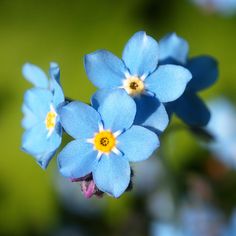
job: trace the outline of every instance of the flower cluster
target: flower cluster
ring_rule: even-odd
[[[167,35],[159,43],[144,32],[137,32],[129,40],[125,46],[121,60],[110,52],[105,50],[99,50],[85,56],[85,69],[89,80],[99,89],[91,98],[91,104],[86,104],[79,101],[69,101],[65,99],[60,83],[60,71],[57,64],[52,63],[49,70],[49,80],[43,71],[35,65],[29,64],[24,65],[23,70],[24,77],[36,86],[25,93],[23,108],[24,117],[22,125],[26,130],[23,136],[22,149],[33,156],[42,168],[46,168],[50,160],[54,156],[62,141],[62,133],[65,132],[73,138],[58,154],[58,166],[61,174],[72,181],[80,181],[85,197],[106,193],[116,198],[121,196],[131,185],[132,170],[129,163],[147,160],[160,145],[159,138],[168,125],[169,120],[173,113],[177,114],[183,121],[192,126],[203,126],[208,123],[210,114],[207,108],[195,93],[209,86],[217,79],[217,63],[213,58],[206,56],[188,59],[188,45],[186,41],[175,34]]]

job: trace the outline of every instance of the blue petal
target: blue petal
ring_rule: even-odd
[[[53,95],[53,104],[57,107],[62,103],[64,102],[64,94],[60,84],[60,71],[59,66],[55,63],[51,63],[49,73],[52,80],[51,82]]]
[[[28,63],[27,63],[23,66],[22,71],[23,75],[25,78],[27,80],[37,87],[42,88],[48,88],[49,84],[48,79],[45,73],[38,67],[32,64]]]
[[[122,85],[122,81],[125,77],[124,73],[128,70],[125,67],[124,63],[120,59],[110,52],[105,50],[100,50],[93,53],[89,54],[85,56],[85,66],[86,72],[89,78],[93,84],[99,88],[113,88],[118,87]]]
[[[155,93],[156,97],[161,101],[159,102],[168,102],[176,100],[176,99],[182,95],[185,89],[187,84],[190,80],[192,77],[191,73],[188,70],[181,66],[173,65],[162,65],[164,66],[159,66],[157,70],[148,77],[146,78],[145,83],[147,89]]]
[[[185,92],[183,96],[173,103],[172,109],[184,122],[191,126],[206,126],[210,119],[210,113],[207,107],[204,103],[196,94],[192,93]]]
[[[58,163],[59,169],[62,175],[69,178],[78,178],[83,177],[88,174],[92,172],[96,166],[98,159],[96,158],[97,154],[97,152],[93,150],[93,145],[89,143],[84,142],[80,140],[74,140],[65,146],[65,147],[60,153],[58,156]]]
[[[114,132],[121,130],[128,129],[133,123],[135,117],[136,111],[136,105],[133,99],[122,89],[117,89],[112,92],[106,97],[98,108],[98,112],[99,112],[102,118],[104,124],[104,128],[112,130]]]
[[[66,132],[71,136],[76,139],[78,138],[82,138],[86,139],[94,137],[94,135],[99,129],[99,124],[101,121],[100,115],[99,114],[95,109],[88,105],[80,102],[74,101],[65,106],[61,108],[60,115],[61,123]]]
[[[60,69],[58,64],[54,62],[51,62],[50,65],[49,73],[51,78],[54,79],[59,83],[60,83]]]
[[[24,113],[24,119],[23,117],[22,124],[23,128],[28,129],[32,127],[38,122],[39,122],[39,120],[31,110],[24,104],[23,103],[22,109],[23,115]]]
[[[118,156],[112,153],[109,156],[103,155],[100,160],[97,167],[93,173],[93,177],[97,187],[102,191],[107,193],[117,198],[126,190],[129,184],[130,180],[130,167],[127,159],[123,156]]]
[[[159,52],[158,48],[158,44],[156,40],[149,36],[144,32],[141,31],[134,34],[129,40],[124,49],[122,57],[126,65],[129,69],[131,74],[139,76],[146,75],[153,72],[156,68],[158,63],[158,56]]]
[[[91,103],[93,107],[97,110],[100,105],[105,100],[108,95],[118,89],[99,89],[101,90],[97,90],[93,95],[91,99]]]
[[[188,54],[189,48],[187,41],[182,38],[177,36],[176,33],[173,33],[166,36],[159,41],[159,47],[160,49],[159,60],[165,61],[163,60],[171,60],[171,59],[181,64],[185,64],[187,61]]]
[[[142,161],[148,159],[152,154],[159,146],[160,145],[159,140],[156,134],[149,130],[143,127],[139,126],[132,126],[131,128],[119,136],[118,137],[118,146],[117,144],[118,149],[122,151],[129,161],[134,162]]]
[[[137,111],[135,119],[134,124],[139,125],[141,125],[159,134],[159,133],[164,131],[167,126],[169,122],[168,114],[167,113],[163,104],[160,103],[157,98],[149,96],[143,95],[138,98],[135,99],[136,104],[137,108]]]
[[[56,150],[54,150],[54,151],[42,154],[36,156],[37,163],[42,167],[40,168],[46,169],[49,163],[55,154],[56,152]]]
[[[199,56],[201,57],[196,57],[188,61],[187,67],[191,72],[193,76],[193,78],[188,85],[188,89],[192,89],[190,90],[196,92],[211,86],[217,80],[218,74],[218,64],[216,60],[211,57],[207,56]]]
[[[58,148],[61,142],[61,134],[54,131],[48,138],[48,131],[46,128],[45,123],[41,122],[24,133],[22,141],[22,146],[23,150],[33,155],[37,155],[41,154],[42,155],[48,152],[51,152]]]
[[[50,105],[52,100],[52,96],[51,92],[45,89],[36,88],[32,88],[32,89],[26,91],[25,95],[24,96],[24,104],[38,117],[39,117],[44,120],[46,116],[46,115],[50,110]]]
[[[55,106],[56,107],[57,107],[63,103],[65,99],[64,98],[64,94],[62,89],[60,85],[54,80],[52,80],[53,88],[54,88],[53,93],[53,103]]]

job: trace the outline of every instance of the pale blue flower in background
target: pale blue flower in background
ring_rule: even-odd
[[[210,121],[206,128],[206,130],[212,134],[215,139],[206,146],[214,153],[216,158],[217,158],[230,168],[236,168],[236,111],[235,106],[226,99],[221,97],[211,101],[209,103],[210,110],[212,114]]]
[[[151,236],[184,236],[180,229],[173,223],[171,222],[154,222],[151,224],[150,235]],[[187,236],[186,234],[185,236]],[[204,236],[206,236],[205,234]]]
[[[207,236],[222,236],[225,227],[222,213],[216,208],[207,203],[201,202],[195,202],[193,203],[184,203],[181,208],[180,211],[180,223],[182,230],[182,231],[185,236],[198,236],[202,235]]]
[[[193,3],[201,7],[207,11],[210,12],[219,12],[220,14],[227,15],[232,15],[236,13],[236,0],[192,0]]]

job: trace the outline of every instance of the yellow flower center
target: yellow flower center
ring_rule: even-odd
[[[130,96],[135,96],[140,94],[144,92],[145,88],[144,83],[139,77],[135,76],[131,76],[129,77],[125,80],[123,84],[124,88],[128,94],[132,95]]]
[[[94,146],[96,149],[97,150],[103,153],[110,153],[115,146],[116,146],[116,139],[112,132],[107,130],[103,130],[96,134],[94,138]]]
[[[57,114],[52,106],[51,105],[50,110],[47,114],[45,119],[45,123],[46,127],[49,131],[49,133],[51,133],[55,127],[56,123],[56,120]]]

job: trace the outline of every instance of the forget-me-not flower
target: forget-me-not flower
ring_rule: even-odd
[[[200,56],[188,59],[188,54],[189,48],[188,43],[184,39],[179,37],[174,33],[168,35],[161,39],[159,44],[160,50],[160,63],[164,65],[170,63],[181,65],[187,68],[191,72],[193,77],[187,86],[185,91],[181,97],[175,101],[170,103],[166,103],[166,108],[170,116],[173,112],[179,117],[186,123],[191,126],[205,126],[208,122],[210,118],[210,113],[207,107],[197,94],[197,92],[207,88],[213,84],[216,80],[218,76],[218,71],[217,64],[216,60],[209,56]]]
[[[24,96],[24,101],[22,109],[24,114],[22,125],[26,130],[22,139],[22,149],[28,153],[34,156],[36,160],[42,168],[46,168],[57,149],[61,143],[62,129],[59,120],[59,110],[64,102],[64,95],[59,83],[60,75],[60,71],[58,65],[52,62],[49,70],[50,76],[50,81],[44,72],[37,66],[28,63],[23,66],[23,74],[26,79],[35,85],[35,87],[28,90]]]
[[[75,101],[70,103],[62,108],[60,113],[62,125],[66,132],[75,139],[66,146],[61,152],[58,157],[58,163],[61,174],[68,178],[79,178],[92,173],[93,179],[98,189],[115,197],[119,197],[126,189],[129,185],[131,172],[129,162],[141,161],[147,159],[159,145],[159,141],[155,133],[143,127],[134,125],[133,124],[136,112],[136,106],[134,101],[129,97],[125,91],[119,90],[115,90],[106,97],[96,110],[92,107],[83,103]]]
[[[135,100],[137,107],[137,112],[134,123],[151,129],[156,132],[159,132],[164,130],[168,124],[169,120],[165,109],[162,103],[173,101],[180,97],[184,91],[187,84],[192,77],[190,72],[184,67],[177,65],[166,65],[158,66],[159,54],[159,49],[157,41],[143,32],[137,32],[130,38],[123,51],[122,59],[120,59],[110,52],[105,50],[100,50],[85,56],[85,66],[88,77],[92,82],[96,86],[100,89],[93,97],[92,102],[94,106],[97,106],[107,95],[112,89],[119,89],[124,90]]]

